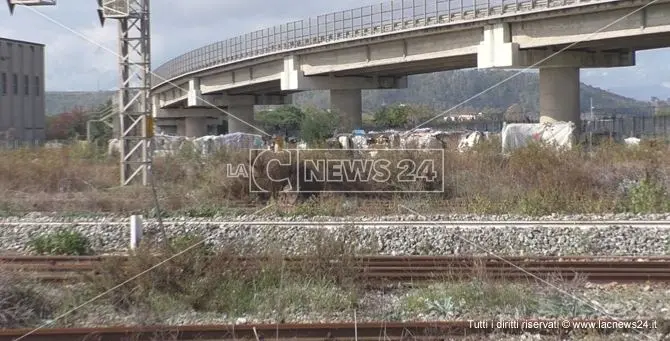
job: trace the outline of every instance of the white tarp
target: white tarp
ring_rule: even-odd
[[[264,142],[261,135],[242,133],[238,132],[224,135],[213,136],[211,135],[200,137],[193,140],[193,142],[197,150],[201,151],[205,155],[210,154],[222,148],[245,149],[262,149],[264,146]]]
[[[556,122],[552,123],[518,123],[504,124],[501,135],[502,141],[502,151],[504,155],[512,150],[526,146],[530,141],[545,142],[543,143],[551,144],[568,149],[572,148],[574,138],[575,126],[574,122]]]
[[[118,153],[120,153],[120,140],[115,138],[113,138],[108,140],[108,156],[112,156]]]
[[[457,148],[460,153],[462,153],[472,148],[484,137],[483,133],[479,131],[468,133],[462,135],[459,141],[458,147]]]
[[[174,136],[159,134],[154,136],[153,141],[155,141],[155,150],[159,151],[170,152],[175,152],[182,148],[182,147],[187,140],[187,138],[182,136]]]
[[[443,144],[439,137],[447,133],[440,131],[435,131],[430,128],[422,128],[400,133],[400,149],[443,149]]]
[[[368,149],[368,142],[367,144],[368,139],[366,136],[362,136],[356,135],[351,138],[351,139],[353,143],[353,149]]]
[[[631,137],[624,139],[624,143],[627,145],[639,145],[641,140],[641,139],[634,137]]]
[[[244,133],[238,133],[234,133],[223,135],[218,136],[221,146],[225,146],[243,149],[260,149],[264,147],[264,143],[263,139],[261,135]]]

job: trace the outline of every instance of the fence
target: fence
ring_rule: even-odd
[[[48,148],[58,148],[63,146],[72,144],[74,142],[71,140],[30,140],[26,141],[18,140],[13,140],[9,141],[5,140],[0,140],[0,150],[11,150],[29,148],[45,147]],[[79,141],[81,144],[87,141]]]
[[[0,140],[0,150],[8,150],[26,148],[38,147],[45,144],[45,140],[31,140],[27,141],[15,140]]]

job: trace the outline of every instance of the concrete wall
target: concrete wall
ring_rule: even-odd
[[[41,141],[45,139],[45,100],[44,96],[45,82],[44,78],[45,70],[44,64],[45,49],[44,45],[0,38],[0,132],[12,130],[12,139],[23,141]]]

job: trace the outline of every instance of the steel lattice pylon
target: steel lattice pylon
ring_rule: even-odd
[[[113,18],[118,20],[119,28],[119,54],[120,78],[118,100],[120,143],[120,177],[122,186],[128,185],[140,178],[142,185],[148,185],[149,181],[151,161],[149,142],[151,138],[153,127],[151,116],[152,111],[150,98],[151,84],[150,41],[150,0],[98,0],[99,6],[99,16],[103,25],[105,18]]]

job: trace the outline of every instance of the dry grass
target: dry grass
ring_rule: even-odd
[[[7,328],[20,328],[30,326],[34,324],[57,309],[52,303],[45,299],[41,293],[30,282],[17,278],[10,273],[0,271],[0,329]]]
[[[650,141],[636,148],[613,144],[600,145],[592,154],[579,149],[560,153],[536,144],[517,151],[506,159],[499,155],[499,141],[481,143],[474,151],[461,154],[446,150],[444,163],[438,169],[445,182],[432,185],[392,181],[351,184],[331,183],[316,190],[418,190],[444,186],[444,193],[404,193],[374,195],[326,194],[288,208],[283,208],[277,213],[292,215],[398,214],[398,203],[420,210],[447,213],[478,213],[482,214],[515,213],[533,215],[556,213],[654,212],[669,210],[666,189],[670,184],[670,159],[664,157],[670,148],[665,143]],[[84,213],[96,212],[128,214],[132,212],[152,215],[151,190],[139,187],[118,188],[118,160],[106,158],[103,151],[78,145],[62,149],[32,149],[0,151],[0,215],[22,214],[29,211]],[[207,160],[192,152],[183,152],[176,156],[155,159],[154,169],[162,208],[169,213],[197,216],[223,215],[253,208],[239,208],[262,205],[271,197],[250,192],[249,179],[227,177],[227,164],[242,165],[255,176],[258,184],[276,191],[282,188],[282,183],[273,183],[263,174],[270,155],[262,155],[255,167],[248,167],[249,154],[245,152],[223,151]],[[274,178],[301,179],[304,171],[295,171],[296,167],[270,164]],[[419,163],[426,156],[404,152],[379,155],[394,163],[402,159],[412,159]],[[642,181],[642,185],[624,194],[620,187],[626,181]],[[339,152],[324,156],[331,159],[341,158],[343,154]],[[323,158],[313,152],[304,154],[303,158]],[[391,179],[395,178],[400,169],[393,169]]]

